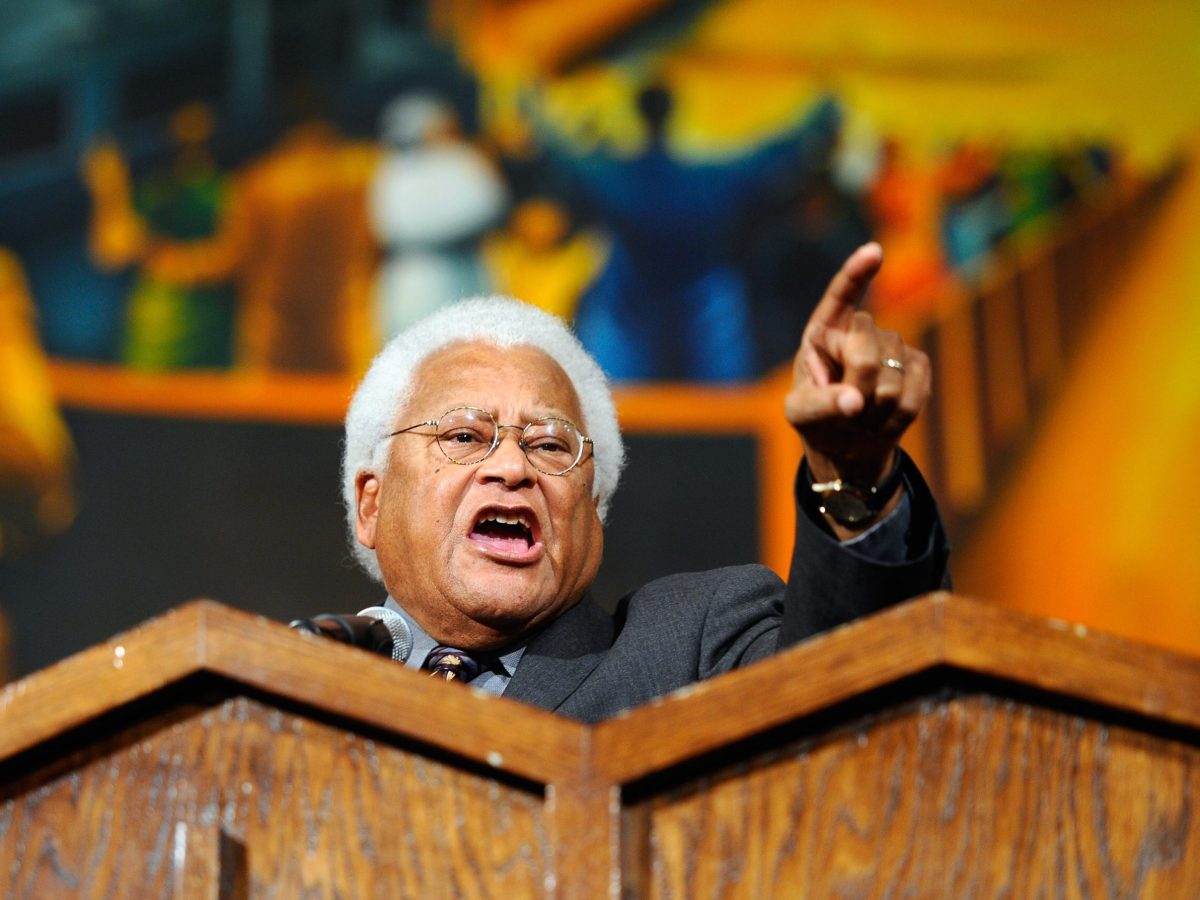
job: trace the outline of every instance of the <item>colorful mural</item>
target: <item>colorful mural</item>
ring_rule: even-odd
[[[38,334],[36,311],[20,261],[13,253],[0,245],[0,559],[20,552],[40,539],[59,534],[68,527],[75,515],[74,446],[57,408]]]
[[[938,370],[934,404],[909,446],[931,478],[962,551],[959,585],[964,591],[1200,651],[1200,577],[1181,558],[1189,517],[1155,518],[1146,496],[1197,493],[1184,459],[1199,448],[1188,346],[1200,338],[1193,310],[1200,287],[1187,248],[1196,241],[1193,166],[1200,110],[1200,14],[1193,4],[974,3],[815,3],[790,0],[430,0],[420,3],[151,0],[124,8],[91,0],[12,0],[0,10],[0,363],[8,373],[0,397],[0,479],[0,600],[17,620],[66,584],[34,569],[57,564],[103,533],[100,484],[134,483],[134,472],[91,470],[89,428],[267,423],[291,429],[326,428],[332,442],[350,385],[382,340],[427,309],[478,292],[508,292],[568,319],[617,383],[624,424],[635,435],[747,436],[757,480],[744,500],[760,559],[779,566],[789,540],[787,485],[798,449],[787,430],[761,424],[778,404],[778,382],[809,309],[840,259],[865,239],[882,241],[887,262],[867,301],[880,318],[929,350]],[[179,568],[177,553],[214,554],[198,517],[194,539],[136,564]],[[267,563],[212,559],[231,568],[225,599],[247,606],[236,574]],[[115,577],[97,605],[154,587]],[[309,527],[284,511],[266,530]],[[1147,608],[1137,585],[1155,585],[1160,601]],[[278,487],[282,493],[325,490],[308,482]],[[92,457],[120,467],[107,444]],[[1172,359],[1161,389],[1151,372]],[[162,595],[133,610],[184,599]]]

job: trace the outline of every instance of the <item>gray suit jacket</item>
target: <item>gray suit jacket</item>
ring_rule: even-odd
[[[908,538],[910,561],[902,564],[879,563],[840,545],[828,532],[817,513],[798,502],[796,541],[790,576],[786,584],[765,566],[750,565],[662,577],[623,597],[612,616],[587,596],[531,640],[504,695],[592,723],[694,682],[758,661],[797,641],[870,612],[948,584],[948,545],[932,498],[915,467],[906,459],[903,464],[914,512]]]

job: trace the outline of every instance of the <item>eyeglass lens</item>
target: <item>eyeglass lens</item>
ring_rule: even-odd
[[[438,421],[437,438],[440,447],[447,457],[457,463],[467,464],[478,462],[489,455],[496,440],[497,424],[487,412],[469,408],[460,408],[446,412]],[[566,419],[549,418],[531,422],[522,432],[522,445],[528,459],[535,468],[547,474],[561,474],[577,463],[581,454],[583,442],[578,430]]]

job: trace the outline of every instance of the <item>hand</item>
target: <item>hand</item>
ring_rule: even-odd
[[[905,344],[897,333],[879,328],[869,314],[856,308],[870,282],[882,265],[883,251],[878,243],[868,243],[854,251],[837,273],[807,323],[794,361],[792,386],[785,400],[785,416],[801,435],[810,468],[816,481],[844,480],[860,484],[878,484],[891,469],[900,438],[926,402],[930,392],[930,366],[926,354]]]

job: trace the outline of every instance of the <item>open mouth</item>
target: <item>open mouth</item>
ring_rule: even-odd
[[[531,555],[539,545],[536,517],[529,510],[507,510],[492,508],[482,510],[477,516],[469,538],[504,557],[521,558]]]

